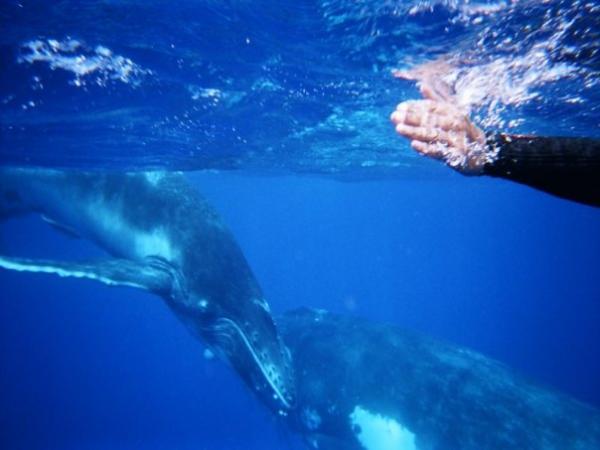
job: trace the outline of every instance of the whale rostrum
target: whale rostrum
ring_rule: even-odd
[[[295,406],[295,388],[289,352],[282,342],[259,285],[232,235],[209,204],[189,183],[183,174],[170,172],[117,173],[29,168],[0,168],[0,219],[19,214],[36,213],[53,225],[94,242],[109,254],[110,258],[99,261],[56,261],[0,256],[0,267],[10,270],[53,274],[61,276],[91,279],[110,285],[140,288],[159,295],[194,334],[200,337],[212,351],[227,360],[259,397],[273,409],[284,415]]]

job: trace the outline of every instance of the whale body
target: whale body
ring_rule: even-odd
[[[229,361],[241,377],[258,393],[259,398],[290,426],[302,434],[311,448],[330,450],[542,450],[595,450],[600,448],[600,414],[596,409],[525,379],[502,364],[477,353],[388,325],[314,310],[295,310],[280,317],[276,328],[261,291],[239,247],[213,210],[180,173],[111,173],[2,168],[0,172],[0,218],[27,213],[38,213],[48,222],[72,234],[92,240],[112,255],[108,260],[85,262],[46,261],[0,256],[0,268],[88,278],[111,284],[142,288],[160,295],[180,319],[215,351]]]
[[[0,267],[11,270],[48,273],[69,277],[90,278],[110,285],[129,286],[144,289],[160,295],[176,315],[217,354],[229,361],[236,371],[270,408],[282,414],[294,407],[295,399],[294,378],[288,350],[281,340],[261,290],[237,244],[214,210],[187,181],[183,174],[154,172],[140,173],[114,173],[53,170],[32,168],[0,168],[0,218],[35,212],[52,224],[80,237],[90,239],[109,253],[110,257],[101,261],[46,261],[0,256]]]
[[[297,381],[297,409],[288,419],[290,425],[301,433],[312,448],[326,450],[600,450],[600,413],[595,409],[547,388],[543,388],[515,373],[504,365],[473,351],[458,347],[388,325],[320,311],[304,309],[287,313],[278,320],[281,332],[292,353]]]

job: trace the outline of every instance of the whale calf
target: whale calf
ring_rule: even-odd
[[[504,365],[475,352],[445,343],[391,326],[314,310],[303,309],[284,314],[278,321],[282,335],[292,353],[297,379],[297,408],[287,419],[289,424],[301,433],[312,448],[325,450],[600,450],[600,413],[595,409],[549,389],[541,387],[516,374]]]
[[[238,374],[258,393],[259,398],[291,427],[301,433],[310,447],[327,450],[541,450],[595,450],[600,448],[600,413],[595,409],[524,379],[503,365],[477,353],[390,326],[313,310],[295,310],[280,317],[276,328],[262,293],[239,247],[208,203],[189,185],[183,175],[171,173],[111,173],[0,168],[0,219],[24,213],[37,213],[54,226],[97,243],[112,256],[106,260],[89,262],[45,261],[0,256],[0,267],[13,270],[53,273],[61,276],[89,278],[109,284],[143,288],[161,296],[182,321],[215,351],[231,362]]]
[[[78,262],[37,260],[0,256],[0,267],[11,270],[47,273],[68,277],[88,278],[111,285],[136,287],[158,294],[194,334],[198,336],[216,353],[228,361],[245,381],[272,410],[284,415],[295,406],[295,383],[289,352],[281,340],[261,290],[237,244],[214,210],[187,181],[182,174],[154,172],[140,173],[114,173],[53,170],[33,168],[0,168],[0,218],[7,218],[18,214],[37,213],[53,225],[94,242],[109,253],[110,257],[101,261]]]

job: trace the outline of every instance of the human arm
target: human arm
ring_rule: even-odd
[[[461,173],[469,175],[488,175],[520,182],[558,196],[594,206],[600,206],[600,140],[587,138],[524,136],[499,133],[487,134],[473,124],[465,113],[449,101],[441,99],[430,92],[428,85],[422,85],[421,90],[426,99],[400,103],[390,117],[398,133],[410,139],[412,148],[421,154],[440,160]]]
[[[487,151],[494,156],[483,167],[482,174],[508,179],[528,185],[558,196],[594,206],[600,206],[600,139],[564,137],[553,137],[494,134],[488,136],[486,143]]]

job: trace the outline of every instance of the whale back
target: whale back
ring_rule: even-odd
[[[297,412],[293,423],[317,448],[337,450],[390,450],[575,449],[600,449],[600,416],[597,410],[550,389],[541,387],[517,374],[504,365],[480,354],[391,326],[314,310],[299,310],[284,315],[279,321],[282,334],[292,353],[297,375]]]

